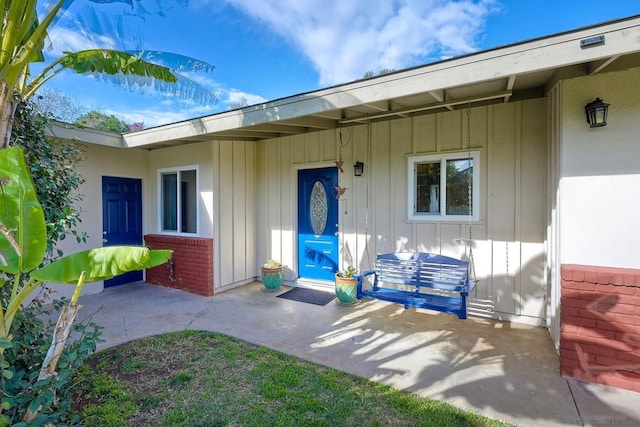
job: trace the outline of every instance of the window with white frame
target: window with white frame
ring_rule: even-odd
[[[159,171],[159,223],[161,232],[176,233],[197,234],[198,214],[198,170],[196,166],[189,166],[180,168],[164,169]]]
[[[408,219],[412,221],[479,221],[479,163],[480,154],[478,150],[469,152],[408,156]]]

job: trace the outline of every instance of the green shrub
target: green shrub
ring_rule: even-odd
[[[18,310],[6,334],[10,333],[9,338],[0,339],[0,380],[2,387],[0,425],[19,425],[25,411],[39,409],[37,417],[30,424],[40,425],[70,422],[73,417],[69,412],[74,392],[73,375],[100,340],[100,327],[92,323],[74,325],[76,339],[71,341],[60,357],[56,375],[38,381],[41,367],[51,343],[56,319],[61,309],[68,302],[64,299],[55,299],[50,291],[42,287],[41,294],[30,303]],[[30,174],[34,182],[37,196],[44,213],[47,233],[47,262],[56,256],[62,255],[61,251],[54,252],[55,243],[71,234],[81,241],[85,239],[85,235],[74,230],[79,220],[79,213],[72,206],[82,198],[75,192],[84,180],[75,170],[80,157],[80,147],[75,144],[60,143],[46,138],[45,131],[49,118],[36,110],[32,103],[20,102],[17,106],[11,142],[23,148]],[[29,279],[25,274],[0,273],[0,297],[2,305],[2,313],[6,313],[10,301]]]
[[[70,343],[62,354],[57,367],[57,375],[40,381],[36,380],[50,344],[57,315],[62,306],[66,304],[66,299],[47,300],[51,296],[44,294],[17,313],[12,325],[13,336],[0,356],[2,367],[2,404],[3,412],[0,418],[0,425],[17,425],[28,408],[40,410],[37,417],[31,424],[36,425],[43,425],[47,423],[70,423],[74,417],[70,410],[75,390],[73,380],[73,375],[91,353],[95,351],[101,335],[101,328],[94,323],[76,324],[74,328],[77,339]],[[10,286],[0,288],[3,304],[7,302]]]

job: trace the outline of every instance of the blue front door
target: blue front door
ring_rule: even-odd
[[[102,182],[103,216],[103,246],[124,245],[131,245],[138,246],[142,245],[142,210],[141,179],[110,177],[103,177]],[[136,271],[124,274],[105,281],[103,286],[109,287],[143,280],[143,271]]]
[[[298,255],[299,277],[309,279],[332,280],[338,267],[338,202],[336,188],[338,184],[338,175],[337,168],[326,168],[302,170],[298,171]]]

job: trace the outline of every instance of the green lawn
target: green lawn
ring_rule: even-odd
[[[263,426],[267,425],[298,426],[500,426],[504,424],[477,414],[460,410],[450,405],[402,392],[386,386],[226,336],[213,333],[188,331],[143,339],[102,351],[91,357],[80,376],[82,391],[76,400],[74,408],[82,413],[83,424],[89,426]]]

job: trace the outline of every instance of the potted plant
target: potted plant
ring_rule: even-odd
[[[282,272],[282,264],[276,260],[270,259],[266,263],[261,265],[262,280],[265,292],[275,292],[280,290],[283,281]]]
[[[356,269],[353,266],[349,265],[346,270],[335,273],[335,292],[339,304],[344,305],[353,305],[357,303],[357,287],[356,289],[357,278],[355,277],[358,273]]]

